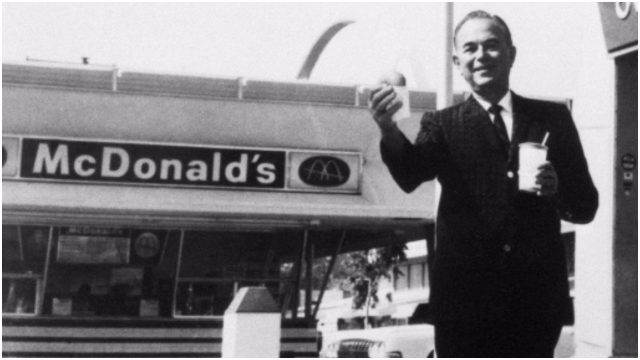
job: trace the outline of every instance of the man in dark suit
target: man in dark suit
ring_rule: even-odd
[[[455,29],[453,62],[471,88],[472,95],[463,103],[424,115],[416,142],[410,143],[390,117],[403,105],[391,86],[382,86],[372,91],[370,110],[381,131],[381,154],[394,179],[404,191],[411,192],[423,182],[437,178],[442,188],[437,218],[435,255],[432,266],[431,303],[434,313],[437,357],[552,357],[566,314],[571,311],[565,251],[560,235],[560,218],[575,223],[588,223],[594,218],[598,205],[598,194],[590,175],[576,128],[568,109],[563,105],[523,98],[509,89],[509,77],[516,53],[508,27],[500,17],[477,10],[467,15]],[[518,191],[518,161],[519,143],[540,142],[549,132],[547,162],[538,168],[536,192]]]

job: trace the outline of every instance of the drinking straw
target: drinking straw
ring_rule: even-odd
[[[546,132],[543,139],[541,144],[544,146],[546,145],[546,141],[547,141],[549,136],[549,132]]]

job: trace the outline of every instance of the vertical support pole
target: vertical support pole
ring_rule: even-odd
[[[38,301],[36,310],[36,314],[38,315],[42,314],[44,303],[44,297],[48,281],[49,271],[51,260],[50,260],[53,243],[54,228],[52,225],[49,229],[49,235],[47,247],[47,252],[45,258],[45,263],[44,267],[43,280],[41,286],[41,295]]]
[[[293,297],[296,301],[295,300],[292,305],[292,309],[293,315],[292,313],[293,320],[298,318],[299,297],[304,258],[306,253],[307,243],[308,230],[305,229],[303,235],[303,240],[302,247],[297,260],[296,278],[294,292]]]
[[[175,315],[176,311],[176,304],[178,288],[180,272],[184,239],[184,235],[185,233],[184,229],[180,229],[180,235],[178,255],[178,259],[176,263],[176,269],[174,283],[174,287],[172,303],[172,315]]]
[[[313,255],[313,243],[309,242],[309,234],[308,230],[305,230],[305,242],[306,246],[305,261],[305,312],[305,320],[310,321],[311,317],[312,295]]]
[[[23,239],[22,232],[22,225],[17,225],[18,244],[19,246],[19,254],[21,265],[23,265],[25,260]]]
[[[331,259],[324,277],[323,279],[322,286],[318,299],[313,312],[313,318],[316,318],[320,306],[332,271],[336,261],[337,257],[340,253],[343,244],[345,240],[347,231],[345,229],[342,233],[341,237],[338,242],[336,249]]]
[[[453,2],[447,2],[443,4],[444,8],[444,13],[442,27],[442,34],[441,43],[437,48],[442,50],[443,58],[441,59],[440,74],[437,84],[436,109],[441,109],[445,108],[453,104],[453,85],[452,74],[453,65],[452,61],[453,51]],[[434,195],[434,214],[436,214],[441,194],[441,185],[436,181]]]
[[[443,35],[441,47],[444,51],[442,53],[444,57],[441,61],[441,68],[437,92],[437,101],[436,105],[437,109],[441,109],[453,105],[452,76],[452,67],[453,43],[452,39],[453,35],[453,2],[447,2],[443,4],[444,8],[443,27]]]
[[[287,311],[292,308],[292,300],[296,298],[295,293],[297,287],[296,283],[297,279],[286,282],[286,288],[287,288],[283,302],[281,308],[281,316],[283,319],[286,317]],[[299,262],[296,260],[293,265],[292,272],[294,274],[298,274],[299,270]]]

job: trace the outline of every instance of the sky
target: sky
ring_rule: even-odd
[[[444,26],[443,21],[444,7],[443,3],[393,3],[343,2],[315,3],[306,2],[212,3],[43,3],[2,2],[2,62],[23,62],[27,58],[39,60],[80,63],[82,57],[88,57],[91,64],[113,66],[126,70],[227,77],[241,77],[289,81],[294,81],[313,44],[327,28],[340,21],[349,20],[355,22],[339,32],[325,49],[310,77],[311,82],[347,84],[372,84],[387,70],[394,69],[405,73],[409,87],[433,90],[437,87],[444,64],[450,61],[443,56]],[[567,56],[582,51],[581,34],[586,31],[600,31],[598,20],[584,20],[597,14],[597,5],[593,3],[472,3],[454,4],[454,23],[467,12],[480,8],[502,15],[510,26],[518,49],[513,75],[514,84],[528,88],[530,92],[569,97],[572,89],[567,83],[558,81],[560,77],[567,79],[577,76]],[[454,71],[454,90],[465,90],[466,86]],[[535,82],[529,75],[532,71],[536,73]]]
[[[86,3],[55,4],[49,3],[3,3],[3,61],[22,61],[27,57],[47,60],[77,62],[86,55],[93,64],[116,64],[122,68],[153,71],[276,79],[295,79],[312,45],[328,27],[339,21],[350,20],[356,23],[342,30],[328,46],[312,75],[311,80],[350,83],[370,76],[374,81],[385,66],[394,67],[398,57],[411,52],[411,42],[418,44],[429,35],[423,28],[421,18],[430,16],[441,5],[412,3],[402,6],[386,4],[305,3],[194,3],[185,5],[168,3],[114,3],[108,4]],[[403,18],[401,23],[393,24],[393,18]]]

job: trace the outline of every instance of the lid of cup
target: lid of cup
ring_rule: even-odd
[[[518,145],[521,147],[530,147],[540,149],[547,149],[547,146],[540,144],[542,143],[530,142],[525,142]]]

